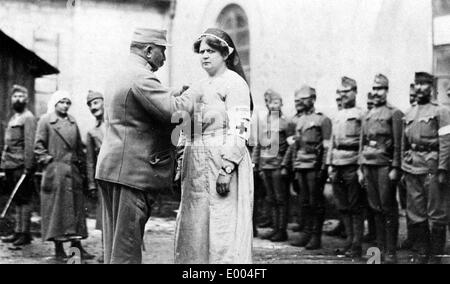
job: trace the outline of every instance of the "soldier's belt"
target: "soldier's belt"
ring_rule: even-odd
[[[336,148],[337,150],[350,151],[359,151],[359,146],[357,145],[337,145]]]
[[[437,145],[431,146],[419,145],[415,144],[411,144],[411,150],[418,152],[435,152],[439,151],[439,146]]]

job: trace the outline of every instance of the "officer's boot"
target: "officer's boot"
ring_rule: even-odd
[[[398,235],[398,217],[396,216],[391,216],[387,218],[386,227],[386,246],[385,263],[388,264],[396,264],[397,262],[397,252],[396,254]]]
[[[415,231],[408,216],[406,218],[407,231],[407,235],[406,239],[402,241],[399,248],[402,250],[410,250],[413,248],[415,241],[415,235],[414,233]]]
[[[352,244],[351,246],[351,250],[347,252],[346,256],[354,259],[358,259],[362,257],[362,241],[364,233],[364,220],[363,215],[359,214],[354,214],[353,216],[352,214],[353,236]]]
[[[319,210],[315,210],[314,216],[313,221],[314,219],[312,235],[310,242],[305,246],[306,251],[307,250],[317,250],[321,248],[321,241],[322,233],[324,218],[324,213],[322,209],[317,209]]]
[[[312,235],[312,230],[313,222],[312,217],[310,213],[310,208],[306,206],[304,206],[302,210],[304,217],[304,229],[300,234],[299,238],[290,243],[293,246],[300,247],[304,247],[308,244],[311,239]]]
[[[430,249],[430,232],[429,228],[428,221],[412,225],[415,227],[416,240],[414,248],[416,252],[414,254],[411,260],[412,263],[417,264],[427,264],[429,259]]]
[[[30,232],[31,220],[31,206],[29,205],[25,205],[21,206],[21,217],[20,215],[21,220],[20,224],[21,226],[20,230],[21,232],[21,236],[12,244],[15,246],[22,246],[27,245],[31,243],[32,239]]]
[[[276,234],[270,239],[273,242],[284,242],[288,240],[287,229],[287,213],[288,215],[287,209],[288,209],[286,204],[282,205],[277,205],[278,211],[278,230]]]
[[[63,262],[67,260],[68,258],[67,254],[66,254],[63,246],[63,242],[55,241],[54,240],[55,250],[55,260]]]
[[[384,261],[384,257],[386,245],[386,233],[385,222],[385,218],[383,214],[376,212],[378,213],[375,213],[376,236],[376,244],[378,249],[380,250],[381,254],[382,261]]]
[[[345,242],[344,247],[340,248],[335,251],[337,255],[346,255],[347,252],[351,249],[353,237],[353,228],[352,223],[353,223],[351,214],[346,213],[342,215],[341,220],[346,232],[346,238]]]
[[[442,256],[444,253],[446,241],[446,226],[441,224],[434,224],[432,225],[431,236],[431,253],[429,261],[430,264],[441,264]]]
[[[304,230],[305,226],[304,213],[302,211],[302,207],[300,207],[298,211],[297,218],[297,224],[298,226],[293,229],[293,232],[302,232]]]
[[[14,216],[15,222],[15,227],[14,232],[12,235],[2,238],[2,242],[5,243],[13,243],[18,240],[21,236],[21,220],[22,222],[21,215],[21,206],[15,206],[15,212]]]
[[[5,243],[13,243],[20,237],[21,233],[14,232],[12,235],[7,236],[3,238],[2,237],[2,242]]]
[[[271,207],[272,224],[272,228],[270,232],[265,234],[261,236],[261,239],[270,240],[278,231],[278,219],[279,221],[278,214],[278,206],[275,204],[274,203]]]

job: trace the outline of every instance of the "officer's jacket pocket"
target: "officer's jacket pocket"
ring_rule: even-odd
[[[24,126],[22,125],[14,125],[10,127],[9,132],[9,140],[14,141],[20,140],[24,138],[23,135],[23,130]]]
[[[346,133],[346,137],[352,137],[350,138],[358,137],[360,136],[361,130],[361,120],[355,117],[350,117],[352,118],[348,118],[345,125]]]
[[[373,123],[372,127],[371,128],[373,127],[372,132],[377,135],[392,135],[391,126],[389,119],[383,118],[377,118]]]
[[[437,138],[438,136],[438,122],[436,117],[434,116],[427,116],[429,117],[424,117],[419,119],[420,131],[420,136],[423,138]]]

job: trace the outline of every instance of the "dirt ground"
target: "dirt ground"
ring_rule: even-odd
[[[323,249],[314,252],[310,252],[303,249],[290,246],[288,243],[275,243],[257,238],[254,239],[254,264],[318,264],[322,263],[333,264],[337,264],[366,263],[368,258],[358,261],[353,261],[349,259],[336,257],[333,252],[337,248],[344,244],[342,239],[323,236]],[[143,263],[148,264],[169,264],[173,263],[173,243],[175,224],[175,218],[151,218],[146,227],[145,242],[145,250],[143,253]],[[50,264],[54,263],[51,258],[53,251],[52,243],[42,242],[40,238],[35,238],[32,244],[23,248],[22,250],[14,251],[10,250],[8,245],[0,243],[0,263],[5,264]],[[87,251],[99,257],[102,251],[101,238],[101,232],[95,230],[95,220],[88,218],[89,238],[83,242]],[[408,252],[399,252],[399,261],[402,263],[408,263]],[[400,239],[404,239],[405,225],[405,221],[402,217],[401,222]],[[335,221],[328,220],[325,224],[325,231],[334,225]],[[291,240],[295,237],[295,233],[289,230],[289,237]],[[98,264],[97,259],[86,262],[89,264]],[[259,233],[263,233],[267,231],[266,229],[259,229]],[[34,222],[39,221],[37,216],[32,218]],[[446,259],[444,263],[450,263],[450,259]],[[365,245],[365,250],[370,246]]]

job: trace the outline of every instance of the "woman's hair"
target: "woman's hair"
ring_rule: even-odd
[[[213,49],[219,52],[223,57],[227,57],[229,54],[229,49],[227,45],[223,42],[218,39],[211,36],[201,36],[194,44],[194,52],[199,54],[200,50],[200,46],[202,41],[205,40],[208,45]]]

